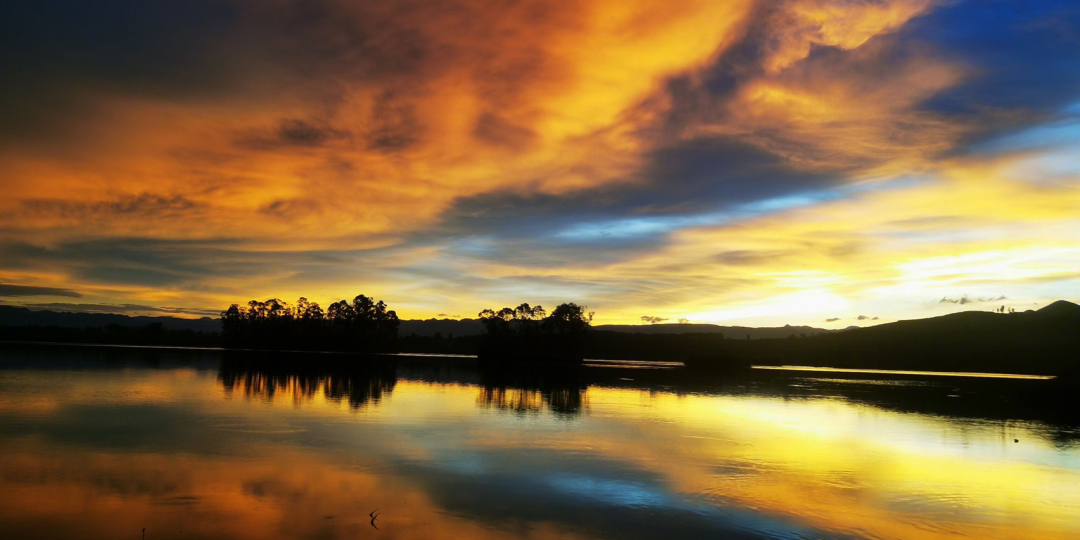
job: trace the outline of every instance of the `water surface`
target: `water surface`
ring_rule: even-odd
[[[0,355],[0,530],[4,538],[142,538],[206,538],[266,539],[287,538],[722,538],[1029,539],[1080,538],[1080,433],[1073,418],[1030,405],[1024,397],[1046,381],[1002,381],[974,386],[956,380],[842,379],[836,373],[758,374],[744,378],[705,379],[674,369],[587,368],[570,372],[485,372],[465,363],[399,360],[346,367],[312,356],[296,355],[290,363],[209,351],[1,346]]]

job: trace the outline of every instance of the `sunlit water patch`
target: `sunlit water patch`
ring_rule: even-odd
[[[1057,377],[1050,375],[1016,374],[1000,373],[929,371],[844,368],[787,365],[779,366],[768,366],[754,365],[751,369],[784,371],[807,372],[865,374],[877,374],[899,376],[965,377],[976,378],[1021,379],[1028,380],[1051,380]]]

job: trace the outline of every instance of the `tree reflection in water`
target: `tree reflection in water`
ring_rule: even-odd
[[[539,413],[546,408],[558,416],[571,418],[582,413],[588,406],[587,391],[587,380],[581,366],[543,365],[523,365],[480,368],[479,376],[481,388],[476,400],[480,407],[520,413]]]
[[[351,409],[356,410],[372,403],[377,405],[384,395],[390,395],[397,381],[394,361],[359,359],[352,357],[335,357],[331,360],[305,355],[275,355],[253,358],[248,355],[228,355],[222,361],[218,375],[226,396],[230,397],[236,392],[242,392],[245,399],[254,399],[272,402],[278,399],[291,399],[295,405],[314,400],[320,393],[328,401],[338,403],[346,401]]]

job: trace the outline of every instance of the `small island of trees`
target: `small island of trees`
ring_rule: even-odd
[[[360,294],[351,303],[345,300],[332,303],[324,312],[319,304],[302,297],[292,306],[277,298],[261,301],[251,300],[246,307],[234,304],[221,313],[223,345],[230,348],[372,352],[392,352],[396,350],[399,321],[397,314],[384,303]]]
[[[586,311],[586,307],[571,303],[560,304],[549,315],[540,305],[534,306],[524,303],[515,308],[506,307],[498,311],[486,309],[479,313],[479,318],[486,331],[478,351],[480,360],[490,362],[539,361],[582,362],[593,313]]]
[[[283,350],[336,351],[367,353],[390,353],[400,351],[398,335],[399,317],[385,302],[360,294],[350,302],[343,300],[333,303],[324,311],[319,304],[301,296],[293,306],[275,297],[264,301],[250,300],[245,307],[235,303],[221,313],[222,344],[229,348]],[[529,361],[579,362],[583,359],[593,313],[574,303],[559,304],[549,315],[542,306],[523,303],[516,308],[486,309],[478,315],[486,332],[474,342],[478,356],[482,361],[503,363]]]

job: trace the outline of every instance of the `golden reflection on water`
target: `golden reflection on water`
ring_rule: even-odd
[[[974,425],[951,426],[937,418],[888,412],[831,400],[792,402],[751,398],[682,398],[668,394],[641,395],[600,391],[592,397],[594,415],[603,414],[606,402],[614,405],[609,414],[618,415],[624,404],[647,398],[646,418],[653,419],[647,436],[605,445],[603,453],[635,458],[663,470],[680,492],[699,493],[782,514],[793,515],[821,529],[835,532],[860,531],[872,538],[1071,538],[1080,533],[1080,526],[1069,508],[1080,508],[1080,461],[1073,451],[1068,469],[1026,460],[1057,449],[1026,430]],[[635,440],[668,441],[666,445],[639,446]],[[1024,438],[1023,448],[1012,443],[1014,436]],[[676,439],[680,436],[694,439],[692,444]]]
[[[823,372],[863,374],[882,374],[902,376],[906,375],[923,376],[946,377],[991,378],[1031,380],[1051,380],[1057,377],[1049,375],[1015,374],[979,372],[961,372],[905,370],[893,370],[858,368],[844,368],[788,365],[776,366],[764,366],[754,365],[751,369],[766,370]]]
[[[144,526],[149,538],[480,538],[667,537],[715,532],[718,537],[954,539],[958,538],[1045,539],[1080,537],[1080,449],[1048,439],[1043,425],[969,420],[891,411],[839,398],[790,399],[772,396],[683,394],[630,388],[579,387],[509,388],[496,385],[399,379],[386,372],[351,377],[141,369],[117,371],[0,371],[0,526],[9,538],[136,538]],[[366,517],[376,506],[381,509],[377,532]],[[661,530],[646,526],[670,518]]]

